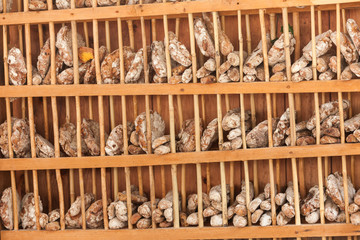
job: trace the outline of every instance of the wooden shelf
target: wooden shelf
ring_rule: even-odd
[[[137,155],[104,156],[90,157],[73,157],[51,158],[26,158],[0,159],[0,171],[21,170],[65,169],[115,167],[126,167],[147,166],[160,165],[183,164],[190,164],[214,162],[226,162],[243,161],[247,160],[251,161],[256,160],[294,158],[301,158],[341,156],[360,155],[360,143],[354,144],[344,144],[316,145],[289,147],[265,148],[251,149],[231,151],[210,151],[200,152],[178,153],[172,153],[164,155],[147,154]]]
[[[25,230],[15,231],[1,231],[1,240],[7,240],[43,239],[52,240],[64,240],[62,239],[73,240],[83,239],[92,240],[98,240],[119,239],[120,236],[123,239],[172,239],[214,239],[269,238],[269,237],[278,238],[310,237],[333,236],[356,236],[360,235],[360,226],[356,226],[351,224],[310,224],[307,225],[267,226],[269,227],[254,226],[241,228],[233,227],[219,227],[189,228],[180,228],[176,229],[172,228],[161,229],[127,230],[129,229],[113,230],[69,230],[50,232],[52,231],[29,231]]]
[[[258,10],[253,9],[268,9],[267,13],[274,12],[278,12],[280,8],[288,7],[293,8],[301,7],[299,11],[304,11],[303,7],[314,5],[324,6],[316,10],[334,10],[336,5],[328,6],[337,2],[333,0],[286,0],[288,1],[278,0],[267,1],[259,0],[248,0],[244,1],[238,0],[207,0],[205,1],[197,1],[169,3],[134,5],[127,5],[106,7],[90,8],[84,8],[57,10],[40,11],[18,12],[0,14],[2,21],[1,25],[27,24],[25,23],[34,24],[56,22],[69,22],[73,20],[80,21],[86,21],[94,19],[101,20],[108,20],[115,19],[119,17],[123,19],[133,19],[141,17],[153,17],[161,16],[165,13],[170,16],[191,13],[195,13],[217,11],[227,11],[242,10],[244,14],[249,14],[245,11],[258,15]],[[360,5],[356,0],[341,0],[343,8],[349,7],[352,8]]]
[[[333,80],[331,81],[311,81],[295,83],[296,82],[266,82],[240,83],[225,83],[203,84],[199,83],[195,84],[191,83],[187,84],[127,84],[123,85],[119,84],[113,84],[89,85],[85,84],[77,85],[55,85],[11,86],[0,86],[0,97],[27,97],[60,96],[96,96],[101,95],[105,96],[136,95],[181,95],[204,94],[239,94],[241,93],[248,94],[252,93],[256,94],[273,93],[303,93],[326,92],[360,92],[360,80],[354,80],[347,81],[341,80]]]

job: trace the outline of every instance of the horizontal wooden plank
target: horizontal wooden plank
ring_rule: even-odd
[[[307,225],[267,226],[269,227],[254,226],[241,228],[229,227],[178,228],[178,229],[171,228],[161,229],[136,229],[130,230],[126,229],[116,230],[81,230],[45,231],[30,231],[26,230],[14,231],[1,231],[1,240],[33,240],[37,239],[58,240],[76,240],[80,239],[95,240],[121,239],[182,239],[229,239],[260,238],[270,238],[268,237],[281,238],[310,237],[333,236],[356,236],[360,235],[359,226],[355,226],[351,224],[311,224]]]
[[[271,1],[255,0],[207,0],[205,1],[196,1],[169,3],[162,3],[138,5],[128,5],[107,7],[89,8],[66,9],[60,10],[43,11],[33,12],[35,11],[12,13],[8,13],[0,14],[2,20],[1,24],[8,25],[29,23],[33,24],[53,22],[68,22],[73,20],[82,21],[93,19],[102,20],[107,19],[107,20],[119,18],[128,19],[143,17],[150,17],[161,16],[165,13],[171,16],[181,14],[206,12],[217,11],[251,10],[263,8],[264,9],[270,9],[286,7],[301,7],[313,5],[322,5],[326,6],[334,2],[347,4],[357,2],[354,0],[334,0],[330,1],[322,0],[275,0]]]
[[[243,149],[232,151],[211,151],[199,152],[177,153],[172,153],[164,155],[147,154],[139,155],[131,155],[109,156],[103,157],[99,156],[93,157],[80,157],[44,158],[26,158],[0,159],[0,171],[23,170],[67,169],[88,168],[98,168],[146,166],[159,165],[184,164],[191,164],[213,162],[228,162],[235,161],[273,159],[296,158],[301,158],[349,155],[360,155],[360,143],[355,144],[343,144],[321,145],[287,147],[248,149]]]
[[[360,87],[359,80],[352,80],[348,81],[338,80],[330,81],[311,81],[295,83],[296,82],[264,82],[242,83],[225,83],[203,84],[197,83],[168,85],[170,84],[130,84],[122,85],[118,84],[88,85],[61,85],[5,86],[0,86],[0,97],[31,97],[54,96],[84,96],[113,95],[117,96],[124,95],[182,95],[205,94],[238,94],[242,93],[247,94],[252,93],[256,94],[267,93],[303,93],[326,92],[360,92]]]

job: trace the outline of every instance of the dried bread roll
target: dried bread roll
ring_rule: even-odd
[[[22,225],[23,230],[24,229],[36,229],[36,224],[35,205],[35,198],[33,193],[26,193],[21,202],[20,220]],[[39,208],[40,214],[43,210],[43,207],[42,202],[40,198],[40,196],[38,196],[39,204]]]
[[[285,60],[285,37],[284,32],[274,43],[272,47],[270,49],[268,53],[268,62],[271,67],[280,62],[284,62]],[[290,51],[290,55],[291,55],[295,48],[294,48],[296,41],[292,34],[289,31],[289,43],[290,43],[289,47]]]
[[[146,152],[148,151],[147,146],[147,140],[146,136],[147,132],[146,113],[144,112],[137,116],[135,120],[135,130],[137,133],[139,137],[139,144],[142,150]],[[158,138],[163,136],[165,131],[165,123],[164,121],[159,114],[156,111],[152,112],[151,110],[150,114],[151,132],[152,139],[151,140],[153,141]]]
[[[340,49],[341,53],[344,57],[346,62],[350,64],[350,63],[357,62],[359,57],[359,55],[354,45],[350,39],[347,35],[341,32],[340,33]],[[337,42],[337,32],[335,31],[336,32],[332,32],[330,36],[331,39],[336,46]]]
[[[55,44],[58,49],[58,52],[62,60],[66,65],[70,67],[73,66],[73,58],[72,39],[72,35],[71,30],[68,26],[64,25],[58,32],[56,38],[56,42]],[[77,36],[77,41],[78,47],[84,47],[85,43],[81,35],[79,33]]]
[[[207,127],[203,132],[201,139],[200,146],[201,144],[201,150],[204,151],[209,150],[214,142],[218,139],[218,122],[217,118],[215,118],[209,123]]]
[[[180,42],[175,34],[176,33],[174,33],[170,31],[169,34],[169,49],[170,55],[173,60],[186,67],[188,67],[192,64],[191,59],[191,55],[184,44]],[[195,31],[195,35],[197,34]]]
[[[315,37],[316,53],[316,57],[318,57],[322,56],[328,52],[331,48],[332,46],[332,42],[330,38],[330,36],[332,32],[333,31],[329,30],[325,32],[320,34]],[[303,55],[308,61],[312,61],[312,41],[311,41],[301,50],[303,51]]]
[[[99,123],[93,120],[83,118],[81,125],[81,135],[88,149],[90,155],[95,156],[101,155],[100,154],[100,127]],[[108,137],[107,133],[105,133],[105,141],[106,141]]]
[[[17,86],[21,85],[25,85],[27,76],[27,70],[24,57],[20,49],[14,47],[9,50],[7,61],[8,63],[9,72],[9,76],[10,84]]]
[[[196,41],[199,48],[201,52],[204,56],[214,58],[215,56],[215,48],[214,43],[205,25],[205,24],[204,20],[200,18],[196,18],[194,21],[194,32]]]
[[[59,132],[59,142],[62,149],[68,156],[75,157],[77,156],[77,145],[76,130],[76,126],[72,123],[65,123],[60,127]],[[82,154],[84,154],[84,155],[88,153],[88,149],[83,139],[81,140]]]
[[[360,30],[355,20],[353,19],[348,19],[346,23],[346,28],[349,35],[351,39],[354,46],[360,55]]]
[[[248,147],[253,148],[267,147],[268,143],[268,122],[269,121],[265,120],[264,121],[260,123],[247,134],[246,138],[246,142]],[[272,129],[275,129],[278,122],[278,119],[272,119]]]
[[[185,121],[184,120],[181,131],[178,135],[179,139],[177,143],[177,149],[181,152],[190,152],[195,151],[196,146],[195,131],[195,120],[193,119],[189,119]],[[200,124],[199,129],[201,135],[203,128],[201,118],[200,120]]]
[[[4,227],[9,230],[12,230],[14,227],[13,216],[14,218],[13,205],[13,200],[12,189],[13,188],[9,187],[3,191],[0,201],[0,217],[2,221]],[[18,213],[15,213],[19,215],[20,209],[20,199],[18,194],[16,191],[16,201]]]

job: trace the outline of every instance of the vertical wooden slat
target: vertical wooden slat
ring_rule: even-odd
[[[197,67],[195,43],[194,28],[193,14],[189,12],[188,17],[189,26],[190,44],[191,50],[193,79],[193,83],[197,83],[197,76],[196,78]],[[196,182],[197,186],[198,206],[198,216],[199,222],[198,227],[204,227],[203,212],[202,184],[201,171],[201,164],[197,163],[196,166]],[[199,100],[199,95],[194,95],[194,107],[195,129],[195,134],[196,152],[201,152],[200,139],[201,135],[200,130],[200,123]]]
[[[115,128],[116,127],[115,120],[115,113],[114,96],[109,96],[109,100],[110,116],[110,124],[111,130]],[[106,46],[107,50],[111,53],[111,47],[110,26],[109,21],[105,21],[105,36]],[[116,168],[112,168],[113,176],[113,198],[115,199],[117,195],[119,186],[118,185],[118,169]]]
[[[56,84],[56,56],[55,39],[55,35],[54,22],[49,22],[50,43],[51,55],[51,64],[50,68],[51,78],[51,84],[54,85]],[[58,118],[57,105],[57,101],[56,97],[51,97],[51,101],[53,121],[54,141],[55,157],[60,157],[59,133]],[[63,185],[62,180],[60,169],[55,169],[58,188],[59,198],[60,220],[60,224],[61,230],[65,230],[65,222],[64,215],[65,217]],[[48,1],[48,9],[51,10],[53,9],[53,5],[52,1]]]
[[[239,9],[237,12],[238,20],[238,24],[239,44],[239,48],[240,62],[239,66],[240,76],[240,82],[243,82],[243,63],[244,65],[243,56],[243,46],[242,25],[241,12]],[[252,225],[251,218],[251,212],[249,211],[250,195],[250,190],[249,192],[250,187],[249,172],[248,161],[244,161],[244,169],[246,192],[246,203],[247,211],[248,225],[250,226]],[[246,139],[245,122],[245,108],[244,95],[242,92],[240,95],[240,99],[241,129],[242,133],[243,149],[247,149]],[[246,29],[248,48],[248,52],[252,52],[249,49],[249,38],[251,38],[250,32],[250,28],[248,29],[249,24],[246,24]],[[248,15],[245,15],[245,21],[247,22]],[[251,39],[250,41],[250,49],[251,47]]]
[[[24,53],[23,34],[23,25],[19,25],[17,26],[18,30],[18,34],[19,48],[22,53]],[[24,178],[25,192],[28,193],[30,192],[29,179],[29,171],[25,170],[24,173]],[[21,99],[21,115],[24,120],[26,117],[26,99],[27,98],[23,97]],[[18,12],[21,12],[22,10],[22,1],[20,0],[17,1]],[[6,12],[5,9],[4,12]],[[2,5],[5,6],[7,5]]]
[[[179,205],[177,175],[177,166],[175,165],[171,165],[172,186],[173,190],[173,201],[174,223],[174,227],[177,228],[179,227]],[[169,117],[170,125],[170,139],[171,153],[176,153],[175,130],[174,108],[173,103],[173,97],[172,95],[168,95],[169,109],[169,113],[170,119]],[[171,76],[171,62],[169,50],[169,45],[168,24],[168,20],[167,15],[163,15],[164,30],[165,38],[165,50],[166,54],[167,72],[168,81],[170,80]],[[164,3],[167,0],[163,0]]]
[[[25,24],[25,30],[26,52],[26,57],[27,79],[27,85],[32,86],[32,74],[31,51],[31,41],[30,24]],[[33,105],[33,101],[32,97],[28,97],[28,110],[29,118],[30,138],[31,158],[36,158],[35,134],[34,113]],[[38,175],[36,170],[32,170],[33,177],[33,181],[34,199],[35,209],[36,227],[37,231],[41,229],[39,219],[40,215],[39,200]],[[27,4],[24,4],[24,11],[27,12],[29,11]]]
[[[148,66],[147,45],[146,37],[145,22],[144,17],[141,17],[140,20],[141,24],[142,44],[143,49],[144,69],[145,83],[149,85],[149,73]],[[147,153],[150,154],[152,153],[152,138],[151,133],[152,133],[151,129],[150,108],[150,97],[149,95],[145,95],[145,102],[146,124],[146,129],[149,129],[146,133],[147,149]],[[155,202],[155,186],[154,175],[153,166],[149,166],[149,174],[150,194],[151,210],[152,212],[156,209]],[[155,221],[152,221],[152,227],[156,229],[156,225]],[[140,0],[140,4],[142,4],[142,0]]]
[[[228,224],[227,213],[227,202],[226,183],[225,168],[225,164],[224,162],[220,162],[220,177],[221,183],[222,205],[222,220],[223,226],[227,226]],[[215,54],[216,68],[216,75],[217,81],[219,78],[220,59],[219,40],[219,31],[217,21],[217,12],[212,12],[213,21],[214,29]],[[216,95],[217,99],[217,107],[218,129],[218,135],[219,149],[222,150],[223,139],[222,122],[222,111],[221,96],[222,95],[218,94]]]
[[[161,164],[160,168],[161,186],[161,193],[162,198],[164,198],[166,194],[165,170],[165,166]],[[151,19],[152,40],[152,41],[156,41],[157,40],[156,19]],[[156,96],[157,111],[161,116],[161,96],[159,95]],[[185,165],[183,165],[182,168],[182,172],[185,171]],[[183,183],[181,186],[181,192],[185,191],[183,188]],[[182,202],[182,207],[184,207],[184,202]],[[183,172],[182,175],[183,177]],[[186,197],[186,192],[185,195]],[[185,205],[186,207],[186,202]]]
[[[74,173],[74,169],[69,169],[69,183],[70,197],[70,201],[72,204],[75,200],[75,192]],[[75,42],[74,36],[75,36],[77,40],[76,23],[75,21],[71,21],[72,38],[72,42],[73,54],[76,52],[76,56],[77,56],[77,41]],[[66,117],[66,123],[70,123],[70,97],[66,96],[68,97],[65,97]],[[79,80],[78,69],[79,65],[74,62],[73,66],[74,74],[74,82]],[[71,0],[71,8],[74,9],[75,7],[75,1]],[[74,59],[75,61],[75,56],[73,55]],[[75,46],[74,43],[76,44]],[[77,61],[77,57],[76,57],[76,58]]]
[[[125,74],[124,65],[123,46],[122,23],[121,18],[117,18],[117,24],[118,38],[119,48],[120,70],[120,82],[121,84],[125,84]],[[131,196],[130,173],[130,168],[126,166],[124,170],[125,172],[126,193],[127,201],[128,223],[128,228],[132,230],[133,226],[131,223],[132,209]],[[128,146],[127,123],[126,100],[126,96],[122,95],[121,98],[122,121],[123,128],[124,150],[124,155],[128,155]],[[116,5],[120,5],[120,1],[118,1]]]
[[[91,172],[92,192],[96,200],[97,189],[96,184],[96,169],[92,167]],[[86,47],[90,47],[89,42],[89,35],[87,22],[84,22],[83,24],[85,43]],[[88,108],[89,112],[88,115],[89,119],[93,119],[93,100],[92,96],[89,96],[88,98],[88,102],[89,106]],[[80,114],[77,113],[77,119],[80,119],[80,123],[77,122],[77,128],[78,130],[79,128],[81,132],[81,110],[80,108]],[[79,180],[80,178],[80,171],[84,171],[81,169],[79,169]],[[80,131],[80,141],[81,139],[81,133]],[[79,142],[79,137],[77,141]],[[75,100],[77,101],[76,98],[75,96]],[[83,200],[82,194],[81,197]],[[78,154],[78,156],[82,156],[80,155]],[[81,193],[81,188],[80,191]]]
[[[235,196],[234,176],[234,162],[230,162],[229,165],[229,177],[230,195],[230,203],[231,205],[234,201]],[[225,104],[227,113],[231,108],[230,107],[230,99],[228,94],[225,94]],[[221,16],[221,24],[222,30],[225,34],[225,28],[226,24],[225,20],[225,16]],[[222,56],[222,61],[226,61],[226,56]]]
[[[2,26],[3,30],[3,49],[4,71],[4,82],[5,86],[9,86],[9,81],[8,62],[8,48],[7,35],[8,33],[6,24]],[[6,110],[7,127],[8,137],[8,141],[9,159],[14,158],[11,141],[12,129],[11,121],[12,123],[11,116],[11,111],[10,100],[9,98],[5,98]],[[12,194],[12,198],[13,212],[16,213],[18,212],[17,198],[16,177],[15,171],[10,171],[11,181]],[[14,230],[18,230],[19,220],[18,221],[18,216],[19,215],[15,214],[13,216]],[[8,6],[6,4],[6,0],[3,0],[3,6]],[[6,13],[6,7],[2,10]]]
[[[340,12],[340,5],[338,2],[336,5],[336,45],[337,67],[337,79],[340,79],[341,73],[341,68],[340,37],[340,23],[341,19]],[[349,203],[348,190],[348,178],[347,171],[346,156],[341,156],[342,162],[342,173],[343,177],[344,193],[345,211],[346,219],[346,223],[350,223],[350,220],[348,208]],[[344,118],[343,109],[343,97],[342,92],[338,92],[339,111],[340,121],[341,144],[345,144]],[[348,239],[351,238],[352,237],[348,237]]]
[[[43,102],[43,107],[44,121],[44,125],[45,139],[49,140],[49,133],[48,120],[47,97],[44,97],[42,98]],[[47,169],[46,172],[46,177],[48,201],[48,211],[50,212],[52,209],[52,191],[50,179],[50,170]],[[39,44],[40,50],[43,46],[43,42],[44,43],[43,37],[44,33],[43,32],[43,28],[42,24],[38,24]]]
[[[323,177],[325,181],[329,173],[329,159],[328,157],[324,157],[324,175]],[[321,34],[322,32],[322,11],[320,10],[317,11],[318,23],[318,34]],[[324,104],[326,101],[326,96],[324,92],[322,93],[321,94],[321,104]]]
[[[130,47],[134,50],[135,43],[134,36],[134,31],[133,22],[132,20],[128,20],[127,22],[128,26],[129,36]],[[137,166],[138,180],[139,194],[142,195],[143,195],[143,185],[142,172],[142,168],[139,166],[138,168]],[[133,112],[134,118],[136,118],[138,114],[138,109],[137,96],[134,95],[133,98]]]
[[[315,7],[311,5],[311,29],[312,51],[312,60],[313,80],[317,82],[317,72],[316,68],[317,64],[316,50],[315,31]],[[324,207],[324,191],[323,186],[322,159],[321,157],[317,157],[318,179],[319,187],[320,209],[320,220],[321,224],[325,224]],[[314,93],[315,110],[316,122],[316,144],[320,144],[320,124],[319,101],[319,95],[318,93]],[[326,239],[326,237],[322,237],[322,239]]]
[[[77,30],[77,25],[76,21],[71,21],[72,38],[72,42],[74,74],[74,85],[80,84],[79,73],[78,49]],[[81,131],[81,118],[80,97],[75,95],[76,118],[76,128],[77,150],[77,156],[80,157],[82,156]],[[79,173],[79,182],[81,202],[82,229],[86,230],[85,205],[84,196],[85,192],[84,189],[84,185],[83,168],[78,169]],[[75,7],[75,0],[71,0],[71,8],[74,9]],[[85,33],[85,38],[88,39],[88,32]],[[74,191],[73,200],[75,199],[75,193]]]
[[[95,62],[96,78],[97,84],[101,84],[100,62],[99,59],[99,42],[98,21],[94,19],[93,20],[93,26],[94,52]],[[100,156],[105,156],[105,144],[104,121],[103,97],[104,96],[98,96],[99,121],[100,129]],[[107,209],[107,204],[108,198],[107,200],[106,179],[106,170],[105,168],[101,168],[101,184],[102,200],[103,206],[104,229],[107,230],[109,226],[108,227],[108,222],[107,211],[104,210]],[[92,4],[96,7],[96,0],[93,0]]]
[[[282,8],[283,24],[284,36],[285,44],[286,64],[286,72],[288,81],[291,81],[291,64],[290,55],[289,36],[288,13],[288,8]],[[292,167],[292,171],[293,183],[294,193],[295,215],[295,225],[301,225],[300,214],[299,197],[298,180],[297,171],[296,158],[291,158]],[[294,97],[292,93],[288,93],[288,97],[290,113],[290,124],[291,132],[290,136],[291,140],[291,146],[295,146],[296,135],[295,128],[295,114]]]
[[[246,37],[247,45],[247,50],[249,55],[250,55],[252,50],[251,43],[251,34],[250,19],[249,15],[245,15],[246,33],[247,39]],[[250,100],[251,120],[251,126],[253,129],[256,125],[256,115],[255,102],[255,98],[254,94],[250,94]],[[258,179],[254,176],[256,175],[257,177],[257,161],[253,161],[253,168],[254,178],[253,177],[254,192],[256,197],[259,193],[258,184]]]
[[[261,29],[261,34],[263,54],[263,60],[265,75],[265,81],[269,83],[270,79],[268,59],[268,52],[266,38],[266,31],[264,14],[264,10],[260,8],[259,13]],[[275,185],[274,178],[273,159],[269,159],[269,176],[270,180],[271,202],[271,208],[272,224],[276,226],[276,217],[275,194]],[[273,135],[272,120],[271,97],[270,93],[267,93],[266,96],[267,119],[268,121],[268,147],[271,148],[273,147]]]
[[[300,38],[299,14],[298,12],[294,12],[292,13],[293,19],[293,23],[294,37],[296,42],[295,47],[295,58],[296,60],[300,58],[301,47]],[[302,158],[298,158],[299,164],[299,182],[300,194],[301,198],[305,198],[306,193],[305,182],[304,160],[303,158]],[[297,114],[296,118],[301,118],[301,94],[297,93],[296,95],[295,93],[295,110]]]

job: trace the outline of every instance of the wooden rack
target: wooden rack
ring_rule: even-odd
[[[360,179],[354,174],[359,168],[360,143],[350,144],[345,142],[342,99],[351,99],[350,116],[360,112],[360,80],[340,80],[340,47],[337,48],[338,80],[319,81],[314,73],[314,80],[300,83],[291,82],[291,63],[294,57],[290,55],[288,32],[290,22],[293,26],[296,42],[295,59],[300,58],[300,49],[323,30],[331,29],[337,31],[337,46],[340,42],[340,31],[344,31],[345,19],[350,17],[359,20],[360,2],[353,0],[205,0],[147,4],[121,5],[106,7],[76,8],[73,0],[70,9],[58,10],[48,1],[48,10],[35,12],[29,11],[28,1],[14,3],[18,11],[0,13],[2,32],[2,48],[3,65],[0,69],[0,122],[8,121],[9,142],[11,138],[11,117],[26,117],[30,122],[31,158],[15,158],[9,143],[10,158],[0,158],[0,191],[11,186],[13,195],[34,192],[36,211],[36,231],[19,230],[17,214],[14,218],[15,228],[11,231],[0,229],[0,239],[107,239],[114,238],[165,239],[198,239],[348,237],[360,235],[359,227],[350,224],[348,209],[349,199],[345,199],[346,224],[325,223],[323,203],[320,207],[321,218],[319,224],[307,224],[301,221],[299,197],[303,198],[309,188],[316,184],[321,187],[320,197],[324,199],[324,180],[330,172],[341,171],[345,179],[349,174],[356,189],[360,186]],[[168,31],[174,31],[191,52],[193,74],[204,61],[195,44],[193,20],[203,12],[212,12],[213,16],[220,15],[225,30],[236,49],[251,52],[252,47],[269,32],[274,36],[279,36],[281,25],[285,34],[286,74],[289,82],[270,82],[266,44],[263,40],[265,82],[245,83],[242,76],[243,57],[240,51],[240,83],[198,84],[194,73],[193,82],[188,84],[158,84],[150,83],[149,75],[145,74],[145,84],[125,84],[123,46],[129,46],[134,49],[145,48],[155,40],[165,40],[168,80],[171,76],[171,68]],[[155,207],[155,198],[164,197],[168,190],[173,190],[174,224],[171,228],[159,229],[154,222],[151,229],[137,230],[129,221],[127,229],[109,230],[107,212],[104,210],[104,229],[86,230],[84,194],[91,191],[97,199],[102,199],[103,208],[107,207],[107,198],[114,199],[117,193],[125,190],[127,194],[128,218],[132,216],[130,184],[138,185],[140,193],[148,193],[153,211]],[[200,151],[200,121],[207,125],[213,118],[218,117],[219,144],[223,142],[221,120],[227,111],[236,107],[241,107],[243,144],[245,143],[245,109],[257,114],[253,121],[253,125],[267,118],[270,127],[273,117],[279,117],[286,108],[290,107],[291,146],[273,147],[272,130],[269,126],[269,147],[252,149],[244,144],[241,149],[233,151],[222,151],[221,144],[219,150]],[[276,226],[275,204],[272,200],[273,226],[263,227],[257,225],[237,228],[227,222],[226,184],[230,184],[231,203],[241,188],[241,180],[254,182],[255,194],[259,193],[266,183],[271,182],[271,200],[275,198],[275,183],[279,188],[286,185],[288,180],[293,180],[295,197],[295,221],[285,226]],[[341,143],[330,145],[320,145],[320,130],[316,134],[316,144],[308,146],[295,146],[295,110],[303,121],[316,112],[316,129],[320,129],[319,105],[330,100],[339,100]],[[127,121],[134,121],[138,113],[145,112],[147,129],[150,129],[150,110],[160,112],[166,123],[166,133],[170,135],[171,153],[164,155],[153,155],[151,145],[151,131],[147,131],[147,155],[128,155]],[[7,58],[9,49],[14,46],[21,48],[26,59],[27,79],[32,79],[32,65],[36,60],[40,49],[48,37],[50,38],[51,58],[51,85],[33,86],[29,80],[26,86],[10,86]],[[74,85],[56,85],[56,60],[55,35],[61,24],[71,25],[74,67]],[[202,212],[202,192],[208,192],[211,186],[220,185],[222,191],[223,227],[211,227],[204,223]],[[94,48],[96,75],[96,84],[90,85],[80,84],[79,78],[77,42],[77,31],[85,36],[86,45]],[[105,45],[109,52],[119,49],[121,75],[119,84],[108,85],[102,84],[100,71],[99,50],[100,45]],[[100,125],[100,156],[81,156],[81,118],[95,119]],[[191,193],[198,193],[199,227],[180,227],[179,208],[184,207],[179,201],[179,195],[184,199]],[[59,126],[66,122],[73,122],[77,127],[77,157],[65,157],[61,155],[59,141]],[[176,135],[185,119],[195,119],[196,148],[195,152],[179,153],[176,149]],[[123,124],[124,154],[117,156],[105,156],[105,134],[110,132],[117,124]],[[60,208],[60,231],[52,232],[40,230],[39,215],[39,203],[37,196],[41,197],[45,211]],[[64,215],[76,196],[81,196],[82,229],[76,230],[65,229]],[[35,129],[55,145],[55,158],[37,158],[35,148]],[[216,77],[219,78],[220,57],[218,40],[215,36],[216,59]],[[148,53],[144,51],[145,73],[150,67],[147,63]],[[218,34],[217,25],[214,21],[214,33]],[[10,98],[24,98],[11,103]],[[248,190],[246,196],[248,205],[250,199]],[[316,56],[312,63],[316,69]],[[311,46],[315,52],[315,40]],[[93,7],[98,1],[92,0]]]

